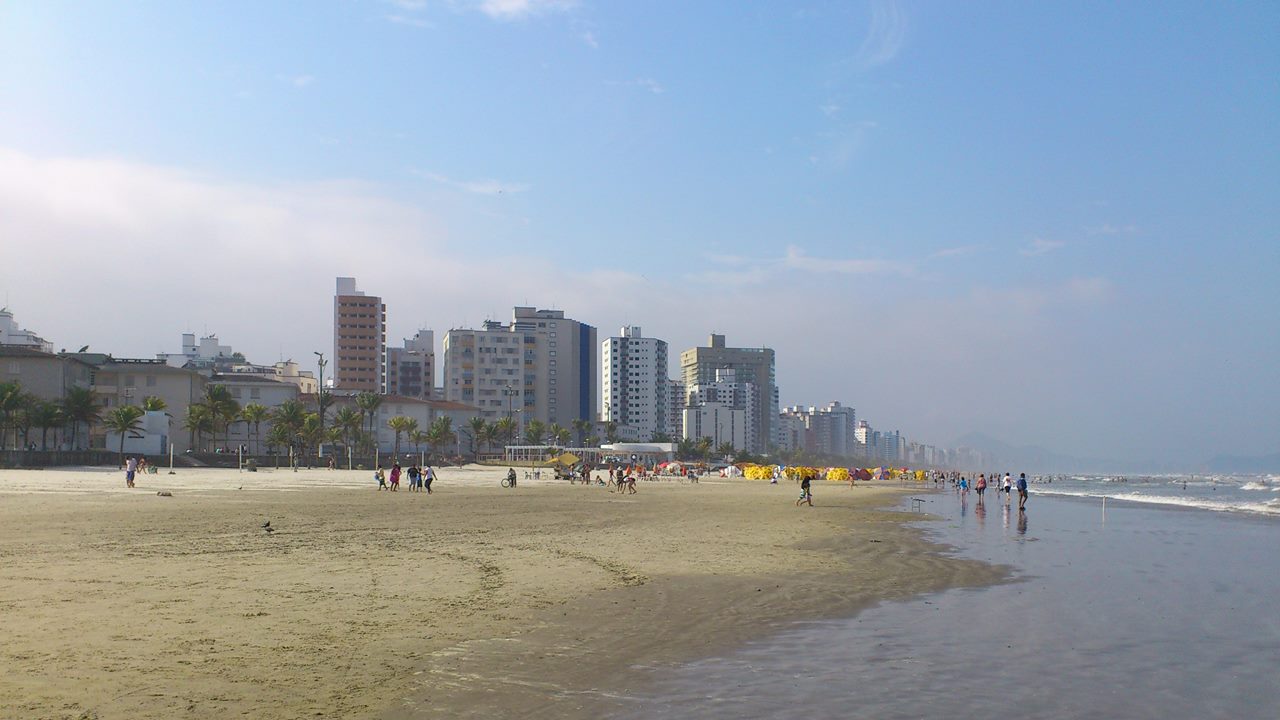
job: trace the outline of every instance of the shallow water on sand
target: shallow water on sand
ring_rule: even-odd
[[[956,590],[874,608],[848,620],[803,623],[733,654],[654,673],[652,690],[639,697],[620,718],[843,718],[1015,717],[1028,718],[1213,718],[1280,717],[1280,522],[1273,518],[1111,503],[1104,511],[1100,501],[1033,496],[1024,516],[990,496],[980,508],[974,495],[928,494],[924,510],[940,519],[922,524],[930,536],[964,556],[1012,566],[1014,582],[981,589]]]

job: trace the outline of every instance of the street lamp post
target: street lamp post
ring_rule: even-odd
[[[322,447],[324,440],[324,417],[325,413],[323,376],[324,368],[327,363],[324,357],[324,353],[317,351],[312,351],[318,358],[319,375],[317,397],[317,404],[319,412],[319,421],[321,433],[320,444]]]

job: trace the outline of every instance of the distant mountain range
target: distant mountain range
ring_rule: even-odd
[[[1258,456],[1218,455],[1194,469],[1169,463],[1139,463],[1096,458],[1079,457],[1057,453],[1039,446],[1013,446],[979,432],[972,432],[956,440],[953,446],[974,448],[990,455],[999,472],[1074,473],[1150,473],[1188,471],[1249,474],[1256,473],[1280,473],[1280,453]]]
[[[1078,457],[1059,453],[1037,446],[1013,446],[979,432],[972,432],[956,440],[952,446],[972,448],[991,455],[996,468],[990,468],[1000,472],[1065,473],[1155,472],[1171,471],[1168,467],[1154,467],[1150,464],[1144,464],[1098,458]]]

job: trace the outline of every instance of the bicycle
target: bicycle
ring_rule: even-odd
[[[516,487],[516,478],[512,476],[504,476],[500,482],[501,487],[506,488]]]

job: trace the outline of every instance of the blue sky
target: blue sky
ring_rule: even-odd
[[[723,331],[732,343],[775,346],[784,404],[850,403],[878,426],[941,445],[972,429],[1073,454],[1193,464],[1217,452],[1259,453],[1280,451],[1280,294],[1274,281],[1280,268],[1279,6],[1269,3],[644,3],[356,0],[330,3],[0,3],[0,232],[0,286],[22,322],[59,343],[140,355],[176,350],[179,332],[210,330],[254,358],[302,357],[328,345],[333,275],[352,274],[388,300],[392,338],[507,317],[514,303],[559,308],[610,333],[630,322],[682,349]],[[125,286],[132,292],[121,310],[97,306]],[[70,293],[55,277],[81,276]]]

